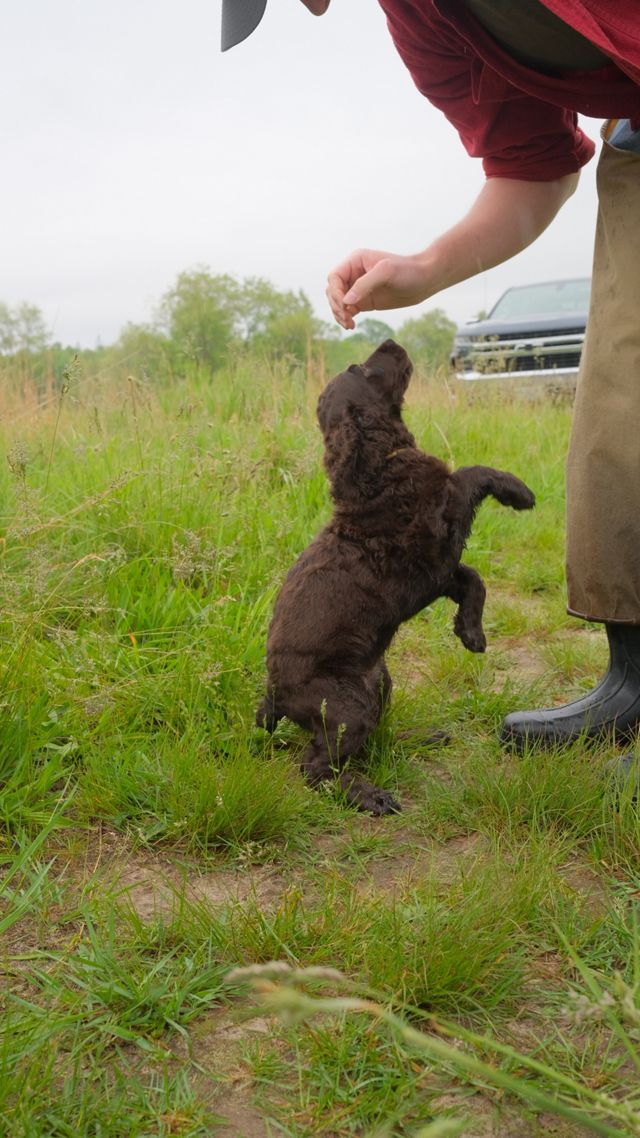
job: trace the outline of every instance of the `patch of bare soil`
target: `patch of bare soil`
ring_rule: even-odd
[[[392,676],[396,687],[414,688],[431,678],[430,666],[428,656],[422,656],[410,651],[405,647],[402,653],[398,653],[393,662]]]
[[[534,622],[533,618],[539,617],[544,607],[544,600],[535,595],[526,595],[507,583],[494,581],[488,586],[487,601],[487,611],[490,612],[492,605],[500,603],[510,605],[520,611],[528,613],[532,618],[532,625]]]
[[[604,879],[587,863],[583,860],[576,858],[562,867],[560,871],[563,878],[572,890],[579,894],[581,902],[585,904],[596,918],[604,914],[610,906],[611,901],[609,890]]]
[[[509,639],[495,642],[493,648],[500,653],[500,663],[497,667],[497,674],[492,686],[493,690],[501,690],[503,684],[502,675],[506,670],[512,679],[528,684],[534,683],[549,671],[549,665],[545,660],[535,640]]]
[[[170,916],[179,897],[216,906],[252,898],[267,906],[278,900],[289,884],[271,865],[231,865],[222,858],[219,866],[212,866],[210,861],[203,865],[178,851],[150,851],[132,846],[123,835],[104,829],[94,835],[82,856],[71,857],[65,873],[65,883],[80,893],[89,881],[94,889],[96,880],[123,902],[129,902],[142,920],[149,921],[159,916]]]
[[[441,1096],[433,1102],[434,1110],[454,1110],[459,1117],[467,1117],[469,1121],[469,1128],[464,1130],[465,1138],[588,1138],[593,1133],[585,1128],[566,1123],[554,1116],[544,1113],[532,1118],[526,1118],[513,1106],[492,1101],[480,1093],[465,1096],[448,1093]]]
[[[239,1021],[223,1009],[216,1009],[190,1026],[191,1055],[196,1065],[192,1079],[194,1090],[223,1121],[215,1130],[216,1138],[269,1138],[270,1133],[262,1113],[253,1103],[253,1085],[248,1067],[242,1060],[242,1046],[264,1039],[268,1041],[271,1031],[270,1021],[260,1017]]]
[[[198,1095],[224,1121],[215,1131],[216,1138],[272,1138],[273,1133],[268,1120],[268,1107],[255,1106],[251,1073],[242,1056],[243,1046],[256,1045],[263,1039],[266,1047],[281,1050],[286,1045],[272,1030],[271,1021],[259,1017],[240,1021],[225,1009],[215,1009],[190,1027],[191,1055],[195,1063],[193,1086]],[[431,1104],[435,1115],[446,1112],[469,1120],[464,1138],[589,1138],[590,1131],[570,1125],[551,1115],[543,1114],[532,1117],[524,1115],[512,1100],[505,1102],[501,1094],[491,1095],[461,1087],[459,1091],[451,1090],[438,1096]],[[525,1023],[519,1041],[524,1047],[534,1039],[534,1029]],[[333,1138],[334,1131],[317,1130],[318,1138]]]
[[[235,1088],[216,1099],[216,1110],[224,1120],[223,1124],[215,1130],[216,1138],[269,1138],[270,1131],[267,1130],[263,1118],[247,1099],[246,1092],[239,1088]]]
[[[528,683],[532,683],[544,675],[545,671],[549,671],[549,665],[543,658],[538,644],[534,641],[524,643],[520,641],[502,641],[494,644],[494,648],[499,649],[510,674],[514,675]]]
[[[403,892],[422,884],[427,879],[447,884],[469,868],[471,864],[483,857],[488,848],[488,842],[485,836],[479,833],[457,836],[445,842],[439,842],[415,833],[410,824],[399,825],[390,822],[383,832],[378,821],[360,815],[353,820],[347,835],[322,835],[316,844],[323,856],[323,861],[330,869],[343,868],[357,879],[358,887],[363,893],[388,895]],[[367,849],[367,839],[380,837],[380,845]]]
[[[130,847],[121,835],[105,831],[83,857],[70,862],[70,880],[80,893],[86,882],[97,877],[131,903],[142,920],[171,914],[179,895],[214,906],[253,898],[266,909],[277,903],[292,881],[268,865],[202,867],[173,853],[158,854]],[[488,841],[482,834],[460,835],[442,844],[416,835],[409,823],[394,823],[382,832],[379,821],[355,816],[347,832],[318,836],[317,848],[329,867],[339,867],[342,862],[355,876],[364,896],[388,898],[423,883],[426,877],[446,885],[488,854]],[[274,1138],[267,1111],[254,1103],[255,1089],[250,1067],[243,1057],[247,1049],[277,1050],[284,1045],[271,1021],[259,1016],[245,1020],[226,1008],[214,1008],[189,1026],[189,1047],[185,1051],[195,1062],[190,1076],[194,1091],[221,1120],[212,1132],[219,1138]],[[588,1131],[562,1122],[551,1116],[525,1117],[513,1105],[462,1090],[445,1094],[434,1102],[434,1112],[451,1111],[470,1120],[464,1138],[588,1138]],[[562,868],[564,880],[597,915],[607,904],[607,892],[596,872],[583,860],[576,858]],[[533,988],[566,987],[565,964],[556,953],[546,953],[531,963],[529,982]],[[514,1021],[513,1042],[523,1050],[536,1047],[536,1022]],[[317,885],[307,884],[301,869],[292,875],[310,897]],[[331,1134],[319,1132],[318,1138],[331,1138]],[[19,977],[11,975],[14,991]]]
[[[422,884],[427,880],[434,880],[445,885],[450,883],[483,855],[488,846],[484,836],[479,833],[459,836],[442,843],[420,839],[417,843],[415,835],[408,829],[395,832],[392,848],[384,856],[372,858],[364,868],[360,886],[364,893],[386,895],[404,892]]]
[[[253,898],[266,906],[278,900],[286,888],[286,882],[271,867],[249,866],[241,871],[230,868],[200,870],[195,867],[188,872],[157,862],[151,858],[137,856],[126,863],[112,866],[109,874],[111,883],[130,903],[142,920],[151,920],[158,916],[170,915],[176,904],[176,898],[183,896],[189,900],[213,906]]]

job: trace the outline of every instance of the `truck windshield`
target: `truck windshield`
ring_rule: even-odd
[[[551,316],[567,313],[586,313],[588,308],[591,280],[587,278],[564,281],[547,282],[526,286],[512,288],[506,291],[488,315],[493,319],[511,319],[520,317],[539,316],[544,315]]]

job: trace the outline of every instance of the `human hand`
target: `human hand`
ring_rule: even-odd
[[[401,256],[377,250],[359,249],[351,254],[329,274],[326,294],[336,321],[346,330],[355,329],[354,317],[361,312],[404,307],[419,303],[431,294],[426,263],[418,256]]]

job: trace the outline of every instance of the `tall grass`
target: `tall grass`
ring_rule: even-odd
[[[244,358],[213,377],[195,373],[170,388],[129,372],[75,377],[63,399],[8,398],[2,425],[0,591],[2,733],[0,751],[0,1132],[20,1136],[214,1134],[228,1097],[230,1070],[240,1071],[248,1109],[284,1135],[406,1134],[421,1125],[429,1135],[459,1133],[454,1099],[473,1091],[470,1111],[515,1110],[522,1135],[536,1133],[535,1112],[569,1079],[572,1109],[605,1126],[635,1125],[638,981],[636,924],[640,830],[633,786],[615,788],[604,772],[616,750],[576,746],[548,755],[507,756],[496,742],[501,716],[510,709],[571,694],[594,681],[605,658],[601,636],[565,617],[563,593],[563,463],[570,417],[568,407],[495,397],[476,401],[420,375],[411,383],[406,416],[422,447],[458,463],[484,462],[515,471],[537,491],[537,509],[523,517],[487,502],[479,515],[465,558],[486,577],[488,654],[471,658],[452,635],[452,608],[441,600],[402,630],[389,655],[395,695],[362,760],[403,802],[403,816],[377,823],[353,814],[334,794],[309,791],[297,771],[305,733],[283,722],[272,739],[253,724],[264,681],[265,636],[274,595],[290,564],[330,514],[314,410],[322,376]],[[298,967],[335,967],[423,1030],[430,1016],[444,1017],[469,1051],[503,1075],[498,1079],[432,1054],[427,1065],[358,1019],[252,1036],[240,1024],[230,1045],[227,1021],[241,1006],[226,971],[276,957]],[[447,732],[449,745],[430,743],[434,728]],[[613,1099],[608,1116],[593,1088]]]

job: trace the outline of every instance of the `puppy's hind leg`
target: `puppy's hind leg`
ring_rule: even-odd
[[[454,620],[454,631],[468,650],[481,654],[486,648],[486,639],[482,625],[482,617],[486,592],[482,579],[476,570],[464,565],[459,565],[452,577],[450,584],[445,594],[459,605]]]
[[[490,467],[477,465],[459,468],[452,476],[462,489],[473,514],[485,496],[492,496],[502,504],[518,510],[534,508],[535,496],[525,483],[511,473],[497,470]]]
[[[372,679],[377,696],[378,704],[378,714],[376,720],[377,721],[390,700],[393,686],[393,682],[383,656],[372,672]]]
[[[311,715],[313,738],[303,756],[301,768],[310,785],[317,786],[324,781],[337,779],[347,801],[361,810],[377,815],[399,812],[401,808],[389,792],[376,787],[363,777],[343,769],[348,759],[360,749],[378,719],[379,711],[364,683],[356,684],[351,680],[348,685],[333,681],[334,700],[324,683],[325,693],[318,702],[319,711]]]
[[[263,728],[271,733],[274,731],[279,721],[284,717],[284,713],[278,710],[276,705],[275,690],[269,686],[265,695],[256,712],[256,725]]]

